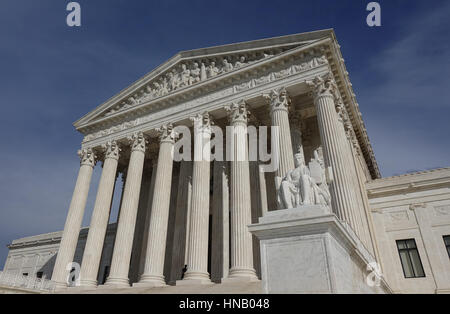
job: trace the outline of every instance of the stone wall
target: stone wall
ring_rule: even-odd
[[[383,272],[391,288],[397,293],[450,293],[450,260],[444,242],[443,236],[450,235],[450,168],[446,168],[371,181],[367,186],[368,193],[370,201],[371,213],[374,223],[375,231]],[[416,278],[405,278],[398,251],[396,240],[414,239],[416,243],[426,277]]]

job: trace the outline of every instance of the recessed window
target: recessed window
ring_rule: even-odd
[[[28,276],[28,273],[24,273],[21,275],[25,276]]]
[[[449,257],[450,259],[450,235],[445,235],[447,236],[443,236],[444,241],[447,251]]]
[[[37,272],[36,275],[37,278],[42,278],[43,276],[43,272],[41,271],[39,272]]]
[[[396,241],[404,274],[405,278],[416,278],[425,277],[425,275],[423,267],[418,250],[417,249],[416,243],[414,239],[408,239],[406,240],[400,240]]]

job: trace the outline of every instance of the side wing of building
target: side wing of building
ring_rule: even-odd
[[[374,180],[367,184],[367,188],[378,248],[382,265],[382,270],[391,288],[397,293],[450,293],[450,168],[445,168]]]
[[[8,246],[9,251],[3,271],[10,274],[21,276],[27,276],[41,278],[50,279],[52,275],[56,257],[58,251],[60,246],[62,231],[27,237],[15,240]],[[115,234],[116,224],[109,225],[102,256],[102,261],[99,271],[99,281],[102,282],[106,278],[111,257]],[[83,254],[89,228],[83,228],[80,232],[80,234],[74,259],[74,262],[80,264]]]

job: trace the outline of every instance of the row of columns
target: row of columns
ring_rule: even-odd
[[[248,110],[244,101],[227,107],[231,124],[234,128],[233,141],[234,160],[230,166],[230,201],[231,249],[229,279],[257,279],[253,263],[253,239],[247,228],[252,222],[250,181],[247,135]],[[336,110],[337,88],[332,78],[328,76],[318,78],[309,83],[312,88],[326,167],[333,173],[330,185],[333,210],[339,218],[352,224],[357,207],[354,187],[351,180],[347,161],[349,147],[345,142],[345,132]],[[192,190],[189,216],[181,219],[188,219],[187,260],[187,271],[182,282],[195,283],[211,282],[208,271],[208,247],[210,192],[210,157],[211,121],[209,115],[205,113],[192,118],[194,125],[194,160],[192,172]],[[154,176],[152,203],[147,233],[144,237],[145,261],[138,285],[157,286],[165,285],[164,263],[169,214],[174,144],[178,137],[172,126],[168,124],[160,128],[160,146],[156,172]],[[131,154],[120,212],[110,272],[106,285],[129,285],[129,271],[145,155],[147,142],[141,132],[131,138]],[[94,287],[97,283],[97,274],[108,221],[120,150],[115,141],[107,143],[103,169],[81,269],[81,284]],[[81,151],[82,161],[52,278],[59,286],[66,286],[67,266],[73,260],[95,160],[94,151],[88,149]],[[290,170],[294,169],[293,148],[289,123],[289,99],[285,88],[263,95],[270,101],[272,125],[278,127],[279,135],[275,144],[278,150],[279,166],[275,173],[277,187],[280,179]]]
[[[312,81],[308,83],[312,89],[312,93],[316,110],[319,129],[324,156],[324,160],[330,181],[329,187],[331,196],[332,208],[335,214],[358,234],[361,240],[368,245],[364,238],[368,228],[366,224],[360,220],[360,214],[364,209],[359,198],[358,190],[361,188],[355,184],[356,172],[356,165],[354,164],[353,153],[347,139],[343,118],[343,111],[345,109],[336,84],[331,73],[325,75],[317,77]]]
[[[210,282],[208,270],[208,254],[210,171],[209,141],[211,137],[210,121],[208,113],[193,117],[194,127],[194,160],[192,174],[192,190],[187,247],[187,271],[183,280],[188,284]],[[164,263],[169,213],[174,147],[177,136],[172,125],[168,124],[160,128],[160,146],[152,199],[147,237],[143,272],[137,285],[160,286],[167,284],[164,275]],[[122,200],[109,276],[105,286],[129,286],[129,272],[145,156],[147,141],[142,133],[138,133],[129,138],[131,145],[131,153]],[[104,145],[105,155],[102,174],[92,217],[80,273],[82,286],[96,286],[98,272],[105,235],[108,224],[120,152],[118,143],[113,141]],[[73,258],[77,243],[95,160],[94,152],[89,148],[81,152],[81,165],[54,270],[52,280],[60,287],[65,287]],[[240,190],[238,186],[232,190],[231,209],[233,220],[231,247],[231,264],[230,277],[257,279],[253,265],[252,237],[246,228],[251,222],[251,209],[249,190]],[[231,170],[232,185],[250,186],[248,157]],[[243,106],[229,107],[231,117],[232,122],[246,127],[246,107],[244,114],[236,114]],[[247,156],[246,130],[235,134],[236,151],[245,151]]]

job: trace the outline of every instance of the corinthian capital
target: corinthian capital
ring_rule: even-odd
[[[322,96],[327,97],[334,97],[335,101],[339,99],[339,95],[338,91],[337,86],[331,73],[327,73],[327,74],[323,76],[319,76],[315,78],[311,81],[307,81],[306,84],[312,88],[312,90],[314,98],[317,98]]]
[[[212,123],[211,118],[208,112],[206,112],[202,114],[198,114],[190,118],[191,121],[193,121],[194,127],[195,132],[211,132],[211,127]]]
[[[105,159],[111,158],[112,159],[118,160],[119,158],[119,154],[121,150],[119,146],[115,140],[111,141],[110,141],[103,145],[102,146],[105,152]]]
[[[271,112],[272,112],[276,110],[284,110],[288,111],[291,102],[287,92],[285,88],[284,87],[277,90],[273,90],[269,93],[267,94],[263,94],[263,97],[268,100],[271,107]]]
[[[238,103],[232,103],[231,105],[225,106],[225,109],[229,114],[230,123],[233,124],[238,123],[242,123],[247,124],[248,120],[248,116],[250,113],[247,106],[246,102],[243,100]]]
[[[131,137],[128,137],[128,139],[131,143],[131,150],[134,151],[138,151],[145,152],[146,148],[146,140],[143,133],[141,132],[136,132],[138,133],[134,133]]]
[[[162,142],[169,142],[174,143],[178,137],[178,133],[174,131],[173,124],[171,123],[169,123],[162,126],[158,129],[157,130],[159,134],[161,143]]]
[[[94,167],[96,162],[96,157],[92,149],[90,148],[86,148],[88,149],[83,149],[78,151],[78,156],[79,156],[81,161],[80,164],[81,165],[85,165],[89,166]]]

